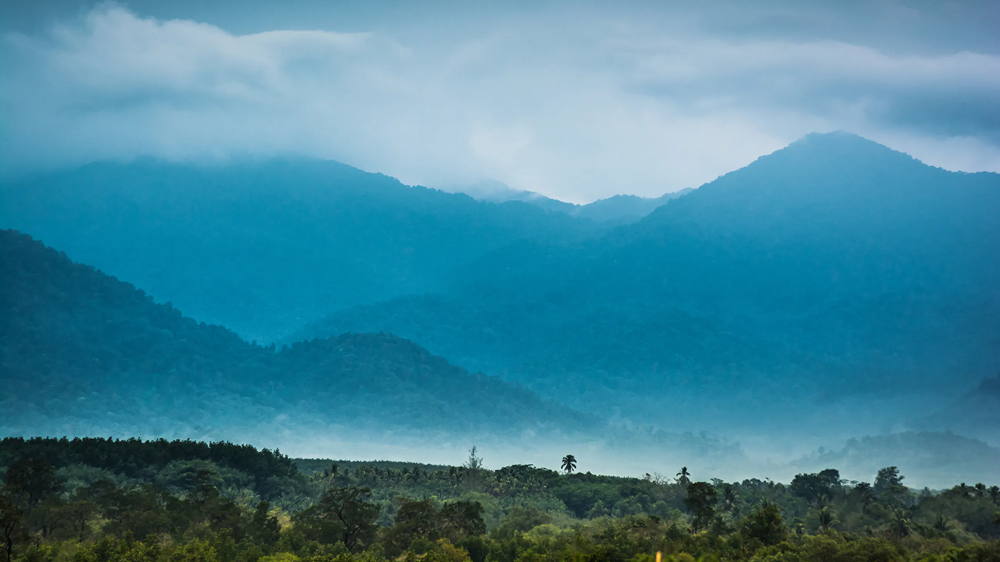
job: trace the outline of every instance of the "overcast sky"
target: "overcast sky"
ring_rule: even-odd
[[[491,179],[569,201],[585,202],[623,192],[651,196],[707,182],[813,131],[849,130],[909,153],[930,164],[963,171],[1000,170],[1000,10],[995,2],[901,1],[699,2],[697,10],[668,3],[356,2],[139,1],[97,4],[80,0],[7,0],[0,6],[0,164],[5,175],[146,155],[204,163],[236,157],[293,153],[329,158],[400,178],[405,183],[442,187]]]

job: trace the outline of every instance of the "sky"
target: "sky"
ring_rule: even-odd
[[[1000,9],[995,2],[848,0],[672,3],[668,2],[403,2],[134,0],[115,3],[76,0],[8,0],[0,5],[0,175],[10,177],[82,165],[97,160],[127,160],[146,156],[208,164],[239,158],[297,154],[327,158],[429,187],[461,186],[492,180],[579,204],[621,193],[654,196],[707,182],[814,131],[849,130],[953,171],[1000,171]]]

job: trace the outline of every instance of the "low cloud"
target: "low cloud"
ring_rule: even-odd
[[[507,18],[472,38],[449,33],[446,25],[433,42],[422,42],[405,33],[278,30],[239,35],[203,22],[149,19],[110,4],[40,33],[4,35],[2,51],[0,157],[8,174],[148,155],[195,162],[292,152],[333,159],[424,185],[455,185],[490,178],[567,200],[584,201],[617,193],[659,194],[708,181],[812,131],[848,129],[910,152],[931,164],[963,170],[1000,170],[1000,56],[966,51],[916,54],[894,53],[838,40],[797,41],[745,35],[728,37],[681,29],[658,29],[629,20],[590,18],[576,22]]]

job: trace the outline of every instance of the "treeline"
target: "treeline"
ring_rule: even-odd
[[[683,468],[670,478],[651,473],[637,479],[575,472],[575,462],[565,462],[563,473],[521,464],[489,471],[473,449],[465,465],[431,470],[419,465],[325,462],[325,467],[306,475],[281,453],[224,443],[207,444],[185,441],[6,439],[0,441],[0,519],[1,561],[78,562],[143,561],[172,562],[378,562],[392,560],[440,562],[651,562],[656,551],[675,561],[703,558],[740,561],[861,560],[991,561],[1000,559],[1000,487],[961,484],[945,491],[910,490],[896,467],[885,467],[869,482],[847,482],[833,469],[797,475],[790,484],[753,479],[740,482],[700,481]]]
[[[226,442],[208,443],[190,440],[159,440],[87,438],[66,439],[38,438],[5,438],[0,441],[0,466],[7,466],[19,459],[27,458],[44,461],[53,467],[85,466],[107,471],[115,475],[133,479],[148,480],[171,463],[189,461],[209,461],[220,467],[235,469],[251,477],[257,490],[266,491],[273,482],[297,477],[298,469],[292,460],[279,452]]]

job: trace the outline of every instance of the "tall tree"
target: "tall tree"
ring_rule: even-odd
[[[722,498],[724,509],[729,512],[733,513],[737,505],[738,494],[734,487],[730,484],[726,484],[723,489],[723,498]]]
[[[58,491],[62,487],[55,475],[55,470],[45,459],[27,458],[16,461],[9,466],[4,478],[9,492],[30,506],[37,504],[47,496]]]
[[[687,486],[687,497],[684,501],[685,505],[693,515],[692,528],[696,531],[704,529],[714,516],[717,492],[713,486],[706,482],[694,482]]]
[[[899,469],[895,466],[891,466],[880,469],[877,474],[873,489],[875,494],[881,502],[888,504],[896,504],[900,502],[907,489],[902,483],[904,477],[900,474]],[[966,486],[963,482],[962,486]]]
[[[745,518],[741,524],[740,534],[746,539],[758,541],[764,546],[770,546],[780,543],[788,538],[788,532],[777,506],[769,501]]]
[[[8,486],[0,486],[0,530],[3,534],[4,546],[5,562],[11,562],[13,559],[13,552],[15,543],[19,541],[25,534],[22,524],[23,512],[15,498],[15,494],[10,490]]]
[[[477,491],[482,480],[482,473],[485,468],[484,462],[482,457],[478,456],[478,451],[476,445],[470,449],[468,459],[464,465],[466,476],[465,483],[472,490]]]
[[[820,529],[824,531],[828,530],[832,524],[836,521],[834,514],[828,506],[823,506],[818,510],[817,517]]]
[[[574,455],[568,454],[563,457],[561,467],[567,474],[571,474],[576,468],[577,462]]]
[[[376,521],[378,514],[378,507],[370,502],[371,492],[370,488],[338,487],[327,491],[318,504],[301,513],[297,519],[302,523],[306,536],[312,540],[327,543],[342,542],[348,550],[354,550],[359,546],[370,544],[376,533]]]
[[[896,509],[893,514],[892,527],[892,532],[897,538],[901,539],[909,535],[911,531],[909,516],[907,512],[901,509]]]
[[[676,479],[679,484],[685,488],[689,486],[691,482],[690,477],[690,473],[685,465],[677,474],[677,478]]]

